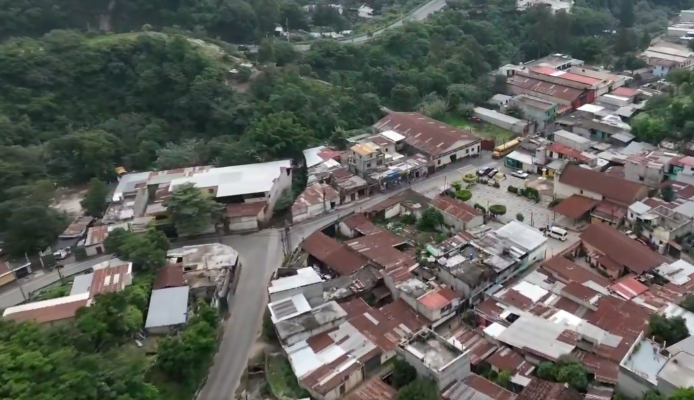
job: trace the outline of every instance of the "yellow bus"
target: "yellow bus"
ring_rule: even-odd
[[[518,147],[521,143],[520,139],[514,139],[499,146],[495,147],[492,156],[495,160],[503,157],[510,153]]]

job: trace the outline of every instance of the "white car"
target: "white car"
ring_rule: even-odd
[[[519,170],[509,173],[513,176],[522,179],[527,179],[529,176],[529,174]]]

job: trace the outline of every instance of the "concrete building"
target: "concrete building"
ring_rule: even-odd
[[[454,338],[447,340],[425,328],[407,341],[402,343],[398,347],[398,352],[405,360],[409,364],[415,368],[420,376],[431,378],[441,391],[460,379],[464,379],[471,374],[469,351]]]
[[[665,257],[636,241],[614,228],[603,224],[590,224],[580,235],[583,249],[587,255],[586,259],[590,265],[601,270],[614,280],[628,273],[640,275],[656,269],[668,261]]]
[[[556,103],[538,97],[522,94],[512,98],[509,102],[509,106],[514,106],[522,110],[524,119],[535,123],[536,127],[535,131],[540,131],[544,130],[548,123],[556,117],[558,107]]]
[[[420,153],[428,158],[428,172],[432,173],[448,164],[461,159],[478,155],[480,151],[480,139],[468,132],[429,118],[419,113],[393,112],[374,124],[374,132],[383,132],[392,131],[405,137],[404,142],[404,149],[412,153]]]
[[[386,281],[386,286],[390,289],[394,298],[401,299],[412,309],[419,314],[423,315],[432,325],[434,328],[442,325],[451,320],[455,315],[460,304],[460,295],[448,287],[440,286],[430,282],[425,282],[413,276],[408,279],[394,284]]]
[[[273,303],[301,294],[306,298],[308,303],[313,307],[317,306],[324,303],[323,294],[323,278],[312,268],[309,267],[296,270],[296,274],[272,280],[268,288],[269,298],[269,302]]]
[[[635,218],[635,224],[642,226],[641,236],[647,238],[649,242],[657,246],[660,251],[664,252],[669,243],[676,239],[692,233],[693,227],[692,218],[689,217],[663,205],[651,209]]]
[[[481,120],[501,128],[512,132],[516,134],[523,134],[532,133],[528,122],[496,111],[480,107],[474,107],[474,116]]]
[[[322,183],[314,183],[306,188],[297,198],[291,208],[292,214],[292,221],[295,223],[321,215],[329,212],[335,209],[340,203],[340,196],[338,192],[328,184]]]
[[[195,296],[210,299],[213,305],[218,305],[221,299],[229,300],[230,292],[229,288],[240,265],[238,252],[231,247],[218,243],[210,244],[186,246],[168,251],[167,256],[169,263],[181,266],[185,280],[190,288],[191,293]]]
[[[664,41],[660,41],[648,47],[640,56],[649,66],[653,67],[653,74],[658,77],[665,77],[671,70],[682,69],[691,70],[693,66],[694,54],[686,45],[677,44]]]
[[[564,199],[576,195],[587,197],[599,201],[606,200],[622,206],[627,207],[636,201],[643,200],[648,195],[648,188],[647,186],[571,164],[567,164],[563,169],[560,174],[556,174],[554,182],[554,197],[558,199]]]
[[[554,142],[562,144],[579,152],[584,152],[590,149],[594,142],[582,136],[563,130],[559,130],[553,133]]]
[[[334,301],[322,304],[312,308],[303,294],[299,293],[291,297],[267,304],[278,336],[283,346],[290,346],[308,339],[321,333],[326,332],[339,326],[347,321],[347,312]]]
[[[433,199],[430,206],[438,210],[442,213],[445,225],[452,227],[454,232],[464,231],[478,227],[484,224],[484,216],[480,211],[460,200],[444,195],[440,195]]]
[[[151,334],[160,335],[167,335],[183,327],[187,321],[188,317],[188,304],[190,289],[187,285],[181,287],[177,287],[153,290],[151,296],[144,328]]]
[[[514,393],[478,375],[472,374],[466,378],[458,380],[456,383],[444,391],[441,395],[444,400],[513,400],[517,397]]]
[[[257,223],[265,222],[270,219],[276,203],[283,193],[291,189],[292,175],[292,166],[290,160],[218,168],[207,166],[195,167],[164,171],[152,171],[125,175],[121,176],[110,205],[104,216],[104,223],[109,224],[130,221],[138,217],[166,217],[165,201],[177,187],[188,184],[194,185],[207,195],[214,197],[216,201],[228,205],[247,205],[251,203],[263,203],[262,221]],[[243,208],[244,215],[258,218],[260,214],[256,204]]]
[[[350,170],[350,172],[363,177],[367,175],[378,166],[385,165],[385,153],[381,151],[379,146],[372,142],[365,142],[354,145],[348,150],[348,159]]]

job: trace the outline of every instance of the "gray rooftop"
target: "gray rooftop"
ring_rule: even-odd
[[[497,340],[517,348],[522,349],[526,348],[551,359],[556,359],[563,355],[570,353],[576,346],[557,340],[561,333],[567,329],[565,325],[549,321],[543,318],[528,314],[525,314],[518,319],[497,336]]]
[[[620,364],[621,367],[645,379],[654,385],[657,385],[657,377],[659,372],[667,362],[668,358],[660,353],[661,349],[660,345],[646,338],[643,338],[634,344],[631,352],[626,355]]]
[[[94,272],[89,274],[79,275],[74,278],[70,293],[70,296],[81,294],[89,292],[89,289],[92,283]]]
[[[685,352],[679,352],[670,358],[657,375],[658,379],[665,381],[678,388],[687,388],[694,387],[694,356]]]
[[[275,323],[275,327],[281,339],[285,339],[302,332],[311,331],[330,323],[342,319],[346,319],[347,315],[346,311],[335,301],[331,301],[314,308],[309,311],[282,320]]]
[[[438,373],[444,369],[451,363],[466,353],[461,349],[457,349],[453,344],[449,343],[444,339],[432,331],[424,330],[419,333],[406,343],[401,345],[403,349],[422,361],[425,366],[434,372]]]
[[[146,321],[145,328],[150,328],[163,327],[183,324],[187,321],[188,313],[188,300],[190,288],[187,285],[182,287],[178,287],[153,290],[151,297]]]

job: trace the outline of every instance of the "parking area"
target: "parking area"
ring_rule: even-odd
[[[496,162],[484,167],[489,167],[493,166],[505,174],[506,178],[499,181],[500,188],[482,184],[475,184],[471,190],[473,197],[467,202],[473,205],[477,203],[488,209],[490,205],[499,204],[506,206],[507,211],[505,215],[499,218],[503,222],[507,222],[516,218],[517,213],[523,214],[524,222],[537,228],[552,225],[555,221],[555,214],[548,207],[551,200],[551,183],[534,175],[528,178],[529,185],[538,189],[541,194],[541,201],[537,203],[521,196],[508,192],[508,186],[514,186],[520,188],[525,187],[526,181],[510,175],[510,170]],[[473,166],[467,166],[459,169],[460,174],[476,174],[477,168]]]

